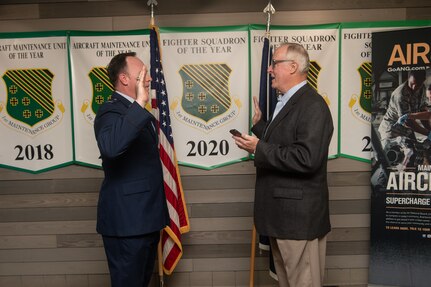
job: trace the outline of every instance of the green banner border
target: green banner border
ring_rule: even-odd
[[[159,32],[162,33],[192,33],[197,32],[195,33],[202,32],[231,32],[244,31],[248,31],[249,29],[249,25],[233,25],[231,26],[218,26],[196,27],[159,27]]]
[[[0,33],[0,39],[15,39],[30,38],[51,37],[57,37],[66,36],[67,38],[69,31],[67,30],[58,30],[56,31],[50,31],[30,32],[17,32],[11,33],[7,32],[3,33]]]

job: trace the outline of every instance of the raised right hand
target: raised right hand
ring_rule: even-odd
[[[147,69],[145,65],[144,64],[141,70],[137,79],[136,90],[136,101],[143,107],[145,107],[146,103],[148,102],[150,98],[149,93],[149,87],[151,79],[151,77],[149,77]]]
[[[254,125],[261,119],[262,115],[262,113],[259,106],[259,102],[256,96],[253,97],[254,111],[254,116],[253,114],[252,121],[253,125]]]

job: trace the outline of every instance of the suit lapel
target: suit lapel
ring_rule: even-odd
[[[272,132],[283,120],[293,109],[296,104],[300,99],[301,97],[309,87],[307,83],[297,91],[289,100],[286,104],[280,111],[274,119],[270,122],[264,137],[265,141],[270,136]]]

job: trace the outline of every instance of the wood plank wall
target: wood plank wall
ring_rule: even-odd
[[[108,270],[100,236],[95,233],[95,221],[98,192],[103,175],[102,171],[80,166],[70,166],[36,175],[0,168],[0,287],[77,286],[82,287],[109,286]],[[209,171],[180,167],[191,224],[191,231],[183,237],[184,255],[173,275],[164,279],[167,286],[248,286],[250,246],[251,239],[253,190],[255,175],[253,163],[249,161]],[[366,286],[368,270],[370,188],[369,184],[370,170],[369,164],[347,159],[340,158],[329,161],[330,208],[333,230],[329,236],[325,285],[332,286]],[[148,11],[142,1],[14,0],[0,0],[0,32],[38,31],[75,29],[90,30],[116,30],[145,28],[149,22]],[[306,2],[297,0],[273,2],[278,11],[273,18],[273,24],[288,25],[331,23],[335,22],[422,19],[431,19],[431,3],[427,0],[389,0],[379,4],[374,1],[347,1],[331,0]],[[161,1],[157,21],[160,26],[194,26],[235,25],[266,22],[261,10],[267,1],[186,1],[178,7],[177,1]],[[266,253],[261,254],[257,250],[255,281],[255,286],[276,286],[276,282],[268,275],[267,268],[268,258]],[[156,275],[151,286],[158,286],[158,279]]]
[[[108,286],[107,266],[100,236],[95,233],[95,220],[98,191],[103,175],[102,171],[80,166],[71,166],[35,175],[0,168],[0,286]],[[210,171],[206,171],[184,167],[180,168],[192,230],[184,236],[184,255],[173,276],[166,278],[168,286],[240,286],[248,284],[252,218],[253,190],[255,175],[253,163],[249,161]],[[370,189],[369,184],[369,164],[345,159],[336,159],[329,162],[330,205],[333,230],[329,237],[326,281],[328,285],[362,283],[367,281],[368,254],[369,210]],[[268,255],[257,252],[256,269],[256,286],[271,286],[275,284],[267,272]]]

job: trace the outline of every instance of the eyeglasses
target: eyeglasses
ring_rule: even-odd
[[[278,64],[284,62],[294,62],[294,60],[287,59],[279,60],[272,59],[271,64],[272,67],[274,67]]]

